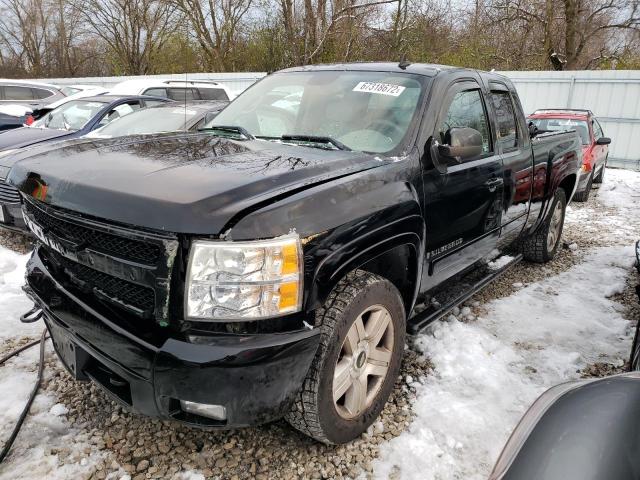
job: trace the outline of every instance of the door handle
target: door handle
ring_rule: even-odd
[[[489,189],[490,192],[494,192],[499,186],[503,185],[504,182],[502,178],[494,178],[485,182],[485,186]]]

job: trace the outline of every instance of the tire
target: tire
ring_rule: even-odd
[[[566,210],[566,195],[564,190],[559,188],[556,192],[549,212],[542,225],[531,235],[522,242],[523,255],[525,260],[538,263],[546,263],[554,258],[559,247],[563,228]]]
[[[574,200],[578,202],[585,202],[588,200],[594,179],[594,172],[593,170],[588,181],[587,185],[584,190],[580,192],[576,192],[573,198],[573,200]]]
[[[339,444],[348,442],[360,436],[379,416],[392,391],[398,376],[404,350],[406,324],[404,306],[399,292],[391,282],[377,275],[357,269],[341,280],[331,293],[325,304],[316,314],[321,330],[319,347],[296,400],[285,418],[297,430],[325,444]],[[376,339],[372,334],[372,322],[384,329],[382,338],[371,348]],[[368,373],[383,369],[383,358],[388,360],[388,367],[383,377]],[[364,326],[359,330],[367,335],[357,336],[357,325]],[[376,350],[376,358],[372,358],[372,349]],[[386,322],[384,312],[388,313],[390,318]]]
[[[630,366],[629,367],[630,371],[640,371],[640,321],[636,326],[636,330],[633,343],[629,362]],[[638,294],[640,297],[640,285],[638,288]]]
[[[603,183],[606,168],[607,160],[606,158],[605,161],[597,177],[594,178],[593,183],[599,184]]]

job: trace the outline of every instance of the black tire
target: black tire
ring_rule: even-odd
[[[566,210],[566,195],[564,190],[559,188],[556,192],[550,209],[542,225],[538,228],[536,232],[523,240],[522,245],[523,255],[525,260],[538,263],[546,263],[554,258],[560,245]],[[549,245],[549,239],[554,213],[558,207],[560,210],[560,215],[559,224],[555,223],[556,228],[555,239],[552,246]]]
[[[594,181],[594,172],[593,170],[584,191],[576,192],[573,198],[573,200],[577,201],[578,202],[586,202],[589,198],[592,187],[592,185]]]
[[[636,326],[636,330],[632,346],[630,358],[629,363],[629,367],[630,371],[639,371],[640,369],[640,321]],[[638,295],[640,298],[640,284],[637,288]]]
[[[338,283],[323,306],[316,314],[316,319],[320,329],[320,345],[298,396],[285,418],[297,430],[325,444],[339,444],[348,442],[360,436],[379,416],[391,393],[398,376],[403,355],[406,325],[404,306],[399,292],[391,282],[377,275],[361,270],[357,270],[350,273]],[[369,308],[382,305],[390,314],[393,330],[388,336],[394,340],[388,369],[371,400],[371,404],[360,414],[350,419],[343,418],[338,412],[338,407],[333,398],[334,376],[337,361],[340,357],[347,334],[358,317]]]
[[[604,178],[605,174],[607,159],[605,159],[605,161],[601,169],[599,175],[594,178],[593,183],[599,184],[603,183]]]

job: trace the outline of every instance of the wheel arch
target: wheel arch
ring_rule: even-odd
[[[409,315],[418,293],[423,253],[423,230],[401,228],[399,224],[415,227],[422,222],[422,218],[412,216],[399,219],[383,228],[372,231],[337,249],[320,261],[314,272],[306,308],[309,312],[322,306],[331,292],[343,277],[355,270],[361,269],[378,275],[390,281],[400,292],[407,317]]]

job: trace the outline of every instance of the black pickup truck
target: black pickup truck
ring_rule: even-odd
[[[8,179],[22,194],[24,219],[40,241],[28,264],[26,291],[36,305],[25,321],[43,316],[61,360],[78,380],[93,380],[120,402],[143,414],[168,418],[203,427],[234,428],[267,422],[284,416],[294,427],[324,443],[346,442],[359,436],[377,418],[393,388],[403,355],[406,332],[416,332],[479,289],[508,266],[506,261],[487,263],[512,247],[511,263],[523,258],[537,262],[552,260],[560,242],[566,205],[573,195],[581,162],[581,144],[575,131],[539,135],[527,125],[514,85],[504,76],[459,68],[414,64],[373,63],[302,67],[271,74],[243,93],[201,132],[136,138],[79,140],[26,158],[14,165]]]

